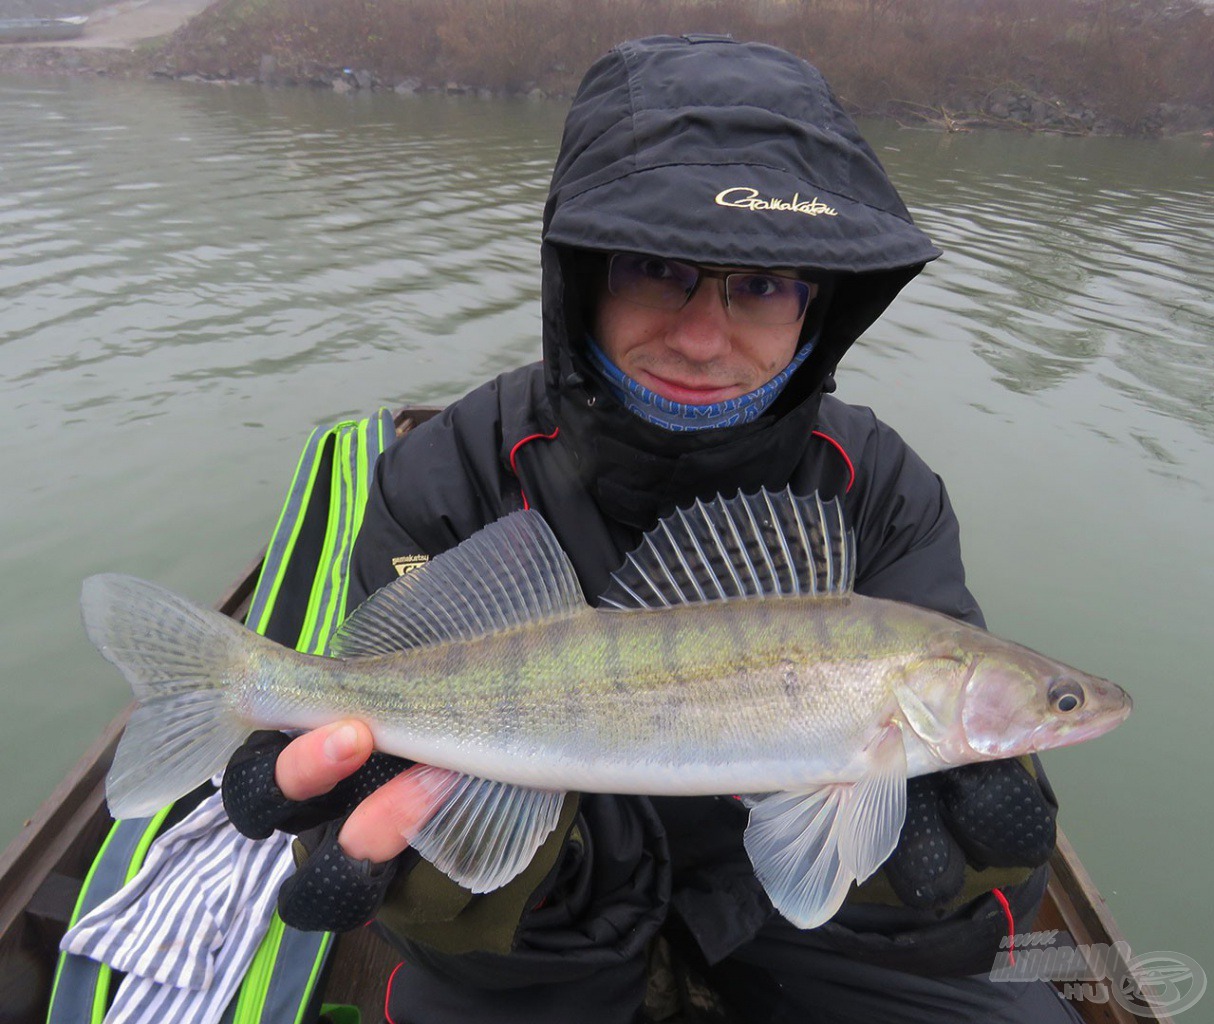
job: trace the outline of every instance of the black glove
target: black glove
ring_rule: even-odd
[[[899,842],[882,870],[897,898],[910,907],[939,909],[967,901],[996,886],[1024,879],[997,869],[1019,868],[1023,876],[1047,862],[1056,844],[1057,800],[1036,756],[1026,758],[979,763],[912,779],[908,782],[907,816]]]
[[[380,864],[350,858],[336,842],[343,821],[331,821],[322,827],[302,833],[296,847],[296,871],[281,884],[278,900],[278,911],[283,922],[301,931],[348,931],[368,924],[381,908],[388,888],[399,872],[406,873],[421,859],[411,847],[394,860]]]
[[[366,797],[410,766],[410,761],[375,752],[364,765],[325,794],[307,801],[291,801],[282,794],[274,779],[277,757],[291,740],[280,732],[257,732],[233,754],[223,778],[222,795],[225,809],[236,830],[253,839],[266,839],[275,829],[299,835],[296,872],[283,883],[278,900],[279,915],[285,923],[302,930],[344,931],[361,926],[373,917],[399,867],[416,864],[417,854],[408,850],[404,856],[381,866],[352,859],[337,845],[337,835],[348,814]]]

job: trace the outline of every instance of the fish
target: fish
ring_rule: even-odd
[[[107,778],[107,802],[115,818],[149,815],[221,771],[234,751],[258,728],[309,730],[349,716],[367,722],[378,750],[408,758],[433,812],[408,838],[422,856],[473,893],[493,891],[522,871],[556,824],[565,792],[593,792],[663,796],[739,795],[750,809],[743,844],[774,907],[798,928],[814,928],[834,916],[851,886],[874,873],[895,848],[906,816],[907,778],[965,764],[1019,756],[1097,737],[1125,721],[1133,702],[1122,688],[933,610],[855,593],[856,539],[838,499],[763,491],[681,507],[662,519],[626,558],[595,607],[585,600],[572,564],[542,516],[534,510],[515,511],[377,592],[350,615],[322,657],[285,648],[154,583],[116,574],[92,576],[82,585],[81,612],[88,638],[131,684],[137,702]]]

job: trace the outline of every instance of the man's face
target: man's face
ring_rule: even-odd
[[[796,350],[805,312],[795,322],[772,325],[744,321],[733,315],[724,302],[724,282],[718,278],[704,277],[685,306],[675,310],[650,308],[612,293],[605,279],[600,289],[595,320],[595,339],[609,359],[631,378],[660,396],[683,404],[704,405],[742,396],[763,385],[788,365]]]

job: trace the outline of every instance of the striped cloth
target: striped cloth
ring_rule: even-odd
[[[236,831],[228,821],[217,793],[154,842],[142,869],[127,885],[79,921],[62,939],[60,949],[102,962],[126,974],[105,1017],[105,1024],[172,1021],[176,1024],[214,1024],[219,1021],[269,926],[280,884],[292,869],[291,836],[277,832],[265,841],[251,841]]]

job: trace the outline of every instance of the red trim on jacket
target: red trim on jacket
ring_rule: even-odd
[[[385,1021],[389,1024],[396,1024],[390,1013],[392,985],[395,978],[400,969],[405,966],[405,962],[401,960],[392,971],[387,981],[385,993],[384,1010]]]
[[[832,446],[844,461],[847,467],[849,474],[849,479],[845,489],[845,493],[850,491],[855,482],[857,476],[855,467],[852,461],[842,446],[837,440],[820,430],[813,430],[812,435],[822,439]]]
[[[843,460],[848,470],[849,478],[844,492],[848,492],[852,489],[857,476],[855,466],[845,450],[837,440],[820,430],[813,430],[812,435],[822,439],[832,446]],[[523,445],[535,440],[553,440],[559,436],[560,428],[558,427],[548,434],[536,433],[525,437],[516,442],[510,451],[509,460],[510,469],[517,479],[519,475],[517,464],[517,456],[520,449]],[[524,509],[530,509],[529,500],[522,488],[520,479],[520,492],[522,496]]]
[[[1008,929],[1008,950],[1009,964],[1014,966],[1016,962],[1015,953],[1015,920],[1008,899],[1000,888],[994,888],[990,891],[1003,909]]]
[[[510,470],[520,482],[520,493],[522,497],[524,510],[531,507],[528,499],[522,488],[516,461],[518,451],[525,444],[536,439],[553,440],[559,435],[559,426],[552,433],[548,434],[535,433],[520,440],[512,447],[509,457]]]

